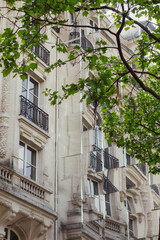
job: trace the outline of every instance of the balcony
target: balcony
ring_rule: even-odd
[[[0,182],[3,182],[4,185],[5,183],[18,188],[20,190],[18,191],[22,190],[22,195],[26,192],[26,193],[39,199],[48,201],[49,199],[49,195],[53,192],[51,192],[38,184],[35,182],[23,176],[8,168],[1,165],[0,168]],[[7,187],[6,189],[8,189]]]
[[[103,179],[103,188],[106,192],[106,193],[110,194],[108,193],[113,193],[118,191],[118,190],[106,176],[104,174]]]
[[[80,33],[78,32],[71,32],[69,37],[70,43],[70,45],[74,44],[76,45],[80,45],[83,50],[86,50],[89,46],[92,50],[93,49],[93,45],[92,44],[84,35],[80,38]],[[72,40],[74,41],[71,41]]]
[[[49,115],[30,101],[21,95],[20,98],[21,98],[20,103],[20,115],[24,116],[26,118],[30,121],[37,125],[39,127],[43,130],[47,132],[48,132],[49,116]]]
[[[80,33],[78,32],[71,32],[69,38],[69,40],[74,40],[69,42],[72,44],[78,44],[76,45],[80,44]]]
[[[105,224],[105,228],[115,232],[120,233],[120,224],[116,222],[113,220],[114,221],[110,220],[106,220]]]
[[[119,160],[113,156],[109,154],[105,149],[104,151],[104,167],[107,169],[119,168]]]
[[[90,152],[90,161],[89,168],[92,168],[95,172],[99,172],[102,171],[102,162],[100,157],[97,157],[99,156],[94,153],[94,152]]]
[[[155,191],[155,193],[159,196],[160,195],[158,186],[156,184],[152,184],[151,186],[150,184],[151,189]]]
[[[49,66],[50,64],[50,53],[43,45],[39,44],[37,46],[33,46],[32,51],[38,58],[42,60],[45,64]]]
[[[137,164],[136,165],[141,172],[146,176],[146,163],[144,162]]]

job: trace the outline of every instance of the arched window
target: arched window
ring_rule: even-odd
[[[7,228],[5,228],[5,235],[4,240],[20,240],[16,234],[14,234],[16,233],[11,230]]]

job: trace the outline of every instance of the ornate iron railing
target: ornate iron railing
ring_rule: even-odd
[[[50,53],[43,45],[39,44],[37,46],[33,46],[32,51],[35,55],[37,55],[38,58],[42,60],[45,64],[49,66],[50,64]]]
[[[107,193],[111,193],[119,191],[118,190],[106,176],[104,174],[103,179],[103,188],[106,192]]]
[[[69,38],[69,40],[74,40],[69,42],[71,43],[69,44],[75,44],[79,45],[80,44],[83,50],[85,50],[89,47],[93,49],[93,46],[91,42],[84,36],[83,35],[80,39],[80,33],[78,32],[71,32]]]
[[[157,193],[155,194],[160,195],[159,193],[159,189],[157,185],[156,184],[152,184],[151,186],[150,184],[151,189],[152,189]]]
[[[48,132],[48,129],[49,115],[45,112],[30,101],[21,95],[20,98],[21,98],[20,103],[20,115],[24,116],[25,117],[42,129],[47,132]]]
[[[72,43],[70,44],[80,44],[80,33],[78,32],[71,32],[69,38],[69,40],[74,40],[70,42]]]
[[[144,162],[142,163],[136,164],[136,165],[143,174],[146,175],[146,163]]]
[[[83,50],[87,50],[85,49],[89,48],[93,49],[93,46],[91,42],[84,36],[81,38],[81,46]]]
[[[109,152],[108,154],[106,150],[104,150],[104,168],[109,169],[118,168],[119,166],[119,160],[115,157],[109,154]]]
[[[89,167],[96,171],[97,172],[102,171],[102,162],[100,158],[92,152],[90,152],[90,162]]]

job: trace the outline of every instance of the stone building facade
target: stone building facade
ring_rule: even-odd
[[[39,45],[33,50],[38,56],[39,66],[34,72],[30,70],[26,75],[26,79],[22,82],[18,76],[14,78],[12,74],[6,78],[0,77],[0,240],[99,240],[148,239],[159,240],[159,217],[160,197],[159,192],[160,180],[158,175],[154,176],[148,173],[148,167],[144,164],[140,164],[126,153],[125,149],[119,149],[115,144],[109,145],[106,141],[100,127],[101,118],[99,114],[95,116],[92,105],[86,106],[84,102],[80,103],[80,92],[66,100],[60,105],[52,106],[42,92],[47,88],[60,91],[61,85],[77,81],[79,77],[86,77],[90,74],[94,74],[85,69],[85,63],[72,64],[70,63],[49,73],[44,72],[45,67],[62,57],[47,41],[44,45]],[[84,51],[88,46],[95,46],[98,39],[105,39],[112,47],[115,41],[104,31],[74,29],[62,30],[49,29],[49,40],[54,44],[57,40],[64,42],[70,50],[78,43]],[[106,15],[102,21],[95,14],[91,14],[87,20],[79,17],[75,20],[80,23],[93,25],[109,26],[110,22]],[[134,49],[133,41],[122,39],[124,53],[129,56]],[[4,28],[9,25],[5,18],[0,21]],[[66,13],[66,17],[73,21],[75,17]]]

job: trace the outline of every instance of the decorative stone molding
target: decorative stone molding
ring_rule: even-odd
[[[1,190],[0,199],[0,238],[2,238],[3,240],[4,234],[4,229],[8,227],[8,226],[12,228],[13,230],[15,229],[17,233],[19,233],[20,236],[25,235],[20,239],[26,240],[41,239],[45,239],[45,235],[48,230],[53,224],[56,219],[56,214],[53,214],[52,211],[50,212],[45,211],[45,209],[39,209],[38,204],[37,206],[33,206],[32,204],[26,202],[26,201],[18,199],[13,196],[10,199],[10,194],[8,195]]]
[[[6,157],[7,151],[7,145],[8,133],[9,123],[9,119],[7,115],[8,110],[9,106],[9,83],[8,79],[3,78],[2,87],[2,92],[1,105],[0,122],[0,158],[2,158]]]
[[[48,137],[49,139],[49,135],[45,132],[37,127],[36,127],[30,122],[25,118],[22,116],[19,117],[20,135],[20,139],[25,141],[27,143],[31,145],[37,149],[38,150],[42,150],[47,142]]]
[[[0,129],[0,158],[5,158],[7,153],[7,145],[8,131],[8,127],[4,126],[1,126]]]
[[[120,201],[123,202],[124,202],[124,201],[126,198],[126,192],[122,191],[120,191]]]

